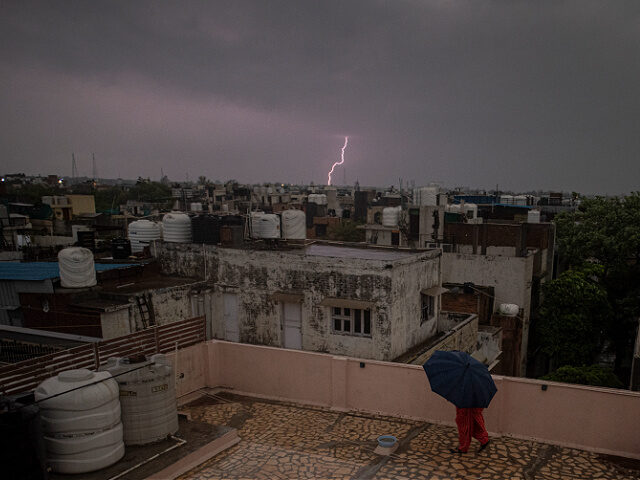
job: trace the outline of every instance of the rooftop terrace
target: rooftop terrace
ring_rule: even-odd
[[[436,480],[465,479],[504,480],[521,479],[609,479],[628,480],[640,478],[640,462],[626,461],[580,450],[506,437],[494,437],[486,450],[476,453],[477,441],[467,455],[452,455],[447,449],[456,445],[457,436],[455,427],[399,418],[360,414],[224,394],[219,394],[198,400],[184,408],[195,419],[217,425],[234,426],[241,439],[239,443],[179,477],[180,480],[221,479],[424,479]],[[399,448],[388,457],[374,453],[377,437],[382,433],[395,435],[399,440]]]
[[[160,326],[174,336],[166,343],[164,330],[155,335],[145,332],[126,337],[132,347],[146,338],[145,350],[167,352],[175,368],[177,397],[189,420],[182,419],[178,436],[189,441],[173,448],[170,455],[150,460],[144,467],[113,476],[116,471],[102,470],[87,478],[142,480],[195,479],[330,479],[469,479],[578,480],[640,479],[640,393],[493,375],[499,391],[484,413],[492,444],[480,453],[476,441],[467,455],[450,454],[449,449],[457,444],[453,405],[431,392],[421,366],[376,361],[214,340],[201,342],[203,319],[191,319],[187,327]],[[9,393],[28,390],[39,381],[25,370],[20,378],[9,368],[0,382]],[[399,448],[387,456],[374,452],[378,435],[393,434],[399,439]],[[76,366],[98,364],[100,356],[91,345],[86,353],[74,348]],[[171,345],[191,328],[198,332],[180,349]],[[128,460],[132,465],[141,460],[142,453],[128,448]],[[58,360],[49,359],[47,364],[53,373],[57,362],[68,362],[67,353]],[[44,366],[30,363],[28,368],[44,371]],[[120,471],[129,464],[113,466]],[[215,442],[230,440],[222,446]]]

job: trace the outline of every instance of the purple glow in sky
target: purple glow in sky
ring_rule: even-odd
[[[247,182],[326,183],[328,159],[336,160],[335,135],[349,131],[349,184],[389,186],[402,178],[420,185],[438,181],[445,185],[510,190],[552,189],[588,193],[621,193],[639,189],[640,37],[640,1],[568,0],[559,1],[383,0],[218,0],[214,2],[137,0],[43,1],[4,0],[0,6],[0,173],[71,174],[71,152],[75,152],[79,175],[91,175],[93,151],[101,177],[159,179],[162,170],[171,180],[206,178]]]
[[[339,162],[335,162],[331,168],[331,169],[328,174],[328,185],[331,185],[332,177],[332,175],[336,166],[341,165],[343,164],[345,160],[344,156],[345,154],[345,150],[348,144],[348,136],[345,136],[345,141],[344,145],[341,149],[341,159]]]

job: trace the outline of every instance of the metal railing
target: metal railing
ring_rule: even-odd
[[[205,317],[198,317],[191,319],[185,320],[154,327],[125,336],[103,341],[87,344],[16,363],[0,367],[0,394],[9,395],[31,391],[44,380],[55,375],[64,370],[80,368],[97,369],[106,362],[109,357],[119,357],[137,354],[151,355],[157,353],[166,353],[202,342],[206,340],[206,322]]]

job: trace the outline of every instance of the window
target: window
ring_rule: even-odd
[[[421,294],[421,324],[435,317],[435,297],[430,295]]]
[[[360,309],[336,307],[332,307],[332,314],[333,332],[338,333],[359,336],[371,336],[371,314],[370,309]]]

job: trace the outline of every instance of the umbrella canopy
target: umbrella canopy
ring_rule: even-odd
[[[436,351],[423,366],[431,386],[431,390],[460,408],[486,408],[497,391],[497,388],[486,366],[473,358],[468,353],[457,351]]]

